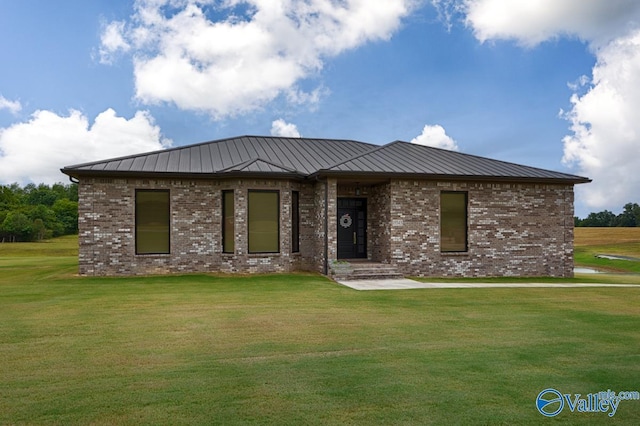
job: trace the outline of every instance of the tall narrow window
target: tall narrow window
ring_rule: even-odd
[[[135,216],[136,254],[168,254],[170,250],[170,199],[168,190],[136,190],[135,211]]]
[[[222,200],[223,220],[222,227],[223,253],[234,253],[234,241],[235,237],[234,226],[235,219],[234,214],[234,190],[226,190],[222,192]]]
[[[300,226],[299,219],[299,191],[293,191],[291,201],[292,199],[291,213],[292,211],[291,236],[292,239],[291,244],[291,251],[295,253],[300,251],[299,230]]]
[[[441,252],[464,252],[468,250],[467,235],[467,192],[442,192],[440,198],[440,211],[441,215],[440,228]]]
[[[249,253],[275,253],[279,252],[279,191],[249,191],[248,196],[248,245]]]

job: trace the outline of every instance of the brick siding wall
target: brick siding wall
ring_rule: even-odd
[[[390,260],[403,274],[421,276],[470,276],[475,277],[498,276],[544,276],[573,277],[573,185],[463,183],[418,181],[392,181],[390,185],[390,256]],[[439,237],[440,229],[439,203],[441,191],[468,191],[468,251],[464,253],[441,253]]]
[[[83,275],[124,275],[181,272],[284,272],[298,270],[325,272],[325,238],[328,242],[326,263],[330,263],[337,258],[337,196],[355,196],[355,187],[340,186],[336,178],[310,183],[276,180],[237,179],[233,180],[88,179],[81,179],[79,187],[79,272]],[[367,228],[368,256],[371,260],[394,264],[402,274],[423,276],[573,276],[573,185],[554,185],[435,182],[418,180],[393,180],[388,183],[362,187],[361,196],[367,198],[368,224]],[[135,189],[170,189],[171,246],[169,255],[135,255]],[[280,190],[280,254],[248,254],[247,227],[247,194],[250,189]],[[440,195],[441,191],[468,191],[468,251],[464,253],[440,253]],[[235,224],[235,253],[222,253],[222,210],[221,195],[223,190],[234,190]],[[291,191],[300,191],[300,253],[291,253]],[[325,236],[325,207],[329,217]],[[329,202],[325,205],[325,191]]]
[[[79,186],[79,274],[84,275],[124,275],[186,272],[214,272],[243,273],[280,272],[316,269],[313,249],[309,242],[315,240],[316,222],[313,216],[315,197],[313,185],[277,180],[159,180],[137,179],[82,179]],[[150,255],[135,255],[135,189],[168,189],[170,193],[170,254]],[[247,223],[247,194],[249,189],[280,190],[280,253],[270,254],[248,254]],[[235,226],[235,253],[222,253],[222,190],[234,190]],[[291,253],[291,194],[293,190],[300,192],[300,253]]]

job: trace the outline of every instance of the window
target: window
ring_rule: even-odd
[[[441,252],[463,252],[467,251],[467,192],[442,192],[440,198],[440,207],[441,217],[440,228]]]
[[[292,237],[291,246],[291,251],[295,253],[300,251],[299,240],[299,230],[300,226],[299,219],[299,191],[292,191],[292,203],[291,210],[292,214],[291,239]]]
[[[222,224],[222,237],[223,253],[234,253],[234,240],[235,236],[234,229],[234,224],[235,220],[234,213],[234,190],[226,190],[222,192],[222,209],[223,213]]]
[[[275,253],[279,252],[279,191],[249,191],[248,196],[248,237],[249,253]]]
[[[136,190],[135,211],[135,216],[136,254],[168,254],[170,245],[170,211],[169,190]]]

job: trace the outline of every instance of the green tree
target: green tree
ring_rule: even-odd
[[[8,210],[0,210],[0,234],[2,231],[2,225],[7,216],[9,212]],[[0,239],[1,241],[1,236]]]
[[[0,241],[23,241],[35,238],[40,239],[69,234],[77,233],[77,223],[78,189],[76,184],[65,185],[59,182],[51,186],[43,184],[28,184],[24,188],[15,183],[10,185],[0,185]],[[27,227],[19,214],[26,216],[29,223]]]
[[[587,218],[581,221],[581,226],[590,227],[608,227],[615,226],[616,219],[616,215],[608,210],[604,210],[604,211],[596,213],[590,213]]]
[[[11,211],[7,215],[2,223],[2,232],[7,235],[10,241],[14,242],[17,241],[31,241],[33,237],[33,222],[24,214],[20,212]]]
[[[64,235],[73,234],[78,232],[78,202],[67,199],[59,199],[53,205],[52,209],[58,221],[62,226]]]
[[[4,185],[0,186],[0,210],[8,210],[13,208],[22,204],[22,190],[17,183],[10,185]]]
[[[33,221],[33,236],[39,241],[52,236],[53,232],[45,227],[44,223],[42,219],[38,218]]]
[[[25,187],[26,198],[26,202],[31,205],[42,205],[50,207],[53,205],[58,198],[58,194],[54,191],[47,185],[43,184],[38,185],[37,188],[34,184],[30,184]]]
[[[51,236],[57,236],[64,235],[64,226],[58,219],[53,209],[41,204],[40,205],[30,206],[27,210],[27,215],[30,220],[34,221],[40,219],[43,223],[46,229],[51,231]]]
[[[622,214],[617,216],[616,221],[616,226],[627,227],[635,227],[640,225],[640,206],[636,203],[628,203],[624,206]]]

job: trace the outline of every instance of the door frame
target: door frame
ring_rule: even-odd
[[[367,198],[359,197],[337,197],[336,220],[336,238],[337,248],[336,253],[337,259],[368,259],[368,246],[367,229],[368,225],[367,206]],[[361,238],[354,246],[362,244],[364,247],[363,253],[357,254],[357,247],[354,247],[354,251],[347,254],[341,253],[340,246],[341,246],[340,239],[341,216],[338,211],[346,209],[352,210],[356,212],[362,212],[364,217],[362,219],[358,219],[358,215],[354,214],[353,224],[350,225],[355,227],[357,233],[359,224],[362,224],[361,233],[362,234],[356,234],[356,238]],[[357,201],[362,204],[359,206],[341,206],[341,201]]]

